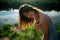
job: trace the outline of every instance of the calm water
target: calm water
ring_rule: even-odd
[[[15,10],[7,11],[6,10],[0,11],[0,25],[2,25],[6,23],[13,24],[17,22],[18,22],[18,10],[16,8]],[[48,15],[51,19],[53,22],[58,22],[60,19],[60,12],[58,12],[53,10],[51,11],[44,11],[44,13]]]

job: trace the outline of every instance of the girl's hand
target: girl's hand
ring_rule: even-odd
[[[35,29],[38,30],[39,30],[40,26],[40,22],[36,22],[35,25]]]

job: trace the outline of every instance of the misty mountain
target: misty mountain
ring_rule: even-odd
[[[0,11],[0,25],[7,24],[14,24],[18,22],[18,17],[19,19],[18,14],[18,10],[15,9],[14,11]],[[58,12],[53,10],[51,11],[44,11],[44,13],[48,15],[51,19],[53,22],[54,23],[56,23],[60,21],[60,11]]]

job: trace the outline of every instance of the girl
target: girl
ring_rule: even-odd
[[[18,29],[20,30],[20,34],[21,33],[24,35],[26,35],[22,37],[21,40],[55,40],[54,38],[56,38],[54,36],[55,34],[55,30],[50,26],[49,25],[51,24],[51,20],[50,19],[47,15],[43,13],[43,11],[37,8],[27,4],[23,4],[25,5],[20,6],[19,11],[19,20]],[[54,37],[53,39],[50,37],[48,36],[50,35],[54,35],[52,37]],[[52,29],[49,28],[52,28],[53,32],[48,31]],[[54,34],[52,33],[54,32]],[[44,35],[44,36],[43,37],[43,35]],[[27,36],[27,37],[26,38],[26,36]],[[49,35],[48,35],[48,34],[49,34]]]

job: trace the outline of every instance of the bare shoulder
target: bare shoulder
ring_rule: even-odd
[[[43,22],[47,23],[50,22],[50,17],[47,15],[42,13],[40,16],[40,21]]]

